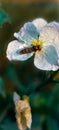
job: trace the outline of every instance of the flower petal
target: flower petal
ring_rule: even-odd
[[[34,59],[34,65],[38,68],[42,70],[51,70],[55,71],[55,70],[59,69],[58,58],[57,52],[55,48],[53,47],[55,46],[46,46],[44,51],[39,54],[37,52]]]
[[[59,57],[59,23],[55,22],[52,22],[48,24],[44,27],[42,29],[40,33],[39,41],[40,39],[43,43],[43,46],[53,45],[56,49]]]
[[[45,52],[44,51],[45,55],[45,56],[47,60],[50,64],[54,64],[57,65],[58,63],[58,55],[56,50],[54,46],[50,45],[49,46],[45,46],[44,50]]]
[[[21,54],[20,55],[20,51],[26,47],[28,47],[28,45],[24,44],[21,43],[16,40],[12,41],[8,44],[6,55],[7,53],[7,58],[10,60],[17,60],[22,61],[26,60],[32,56],[33,54],[34,53]]]
[[[32,22],[36,27],[38,31],[39,33],[42,28],[43,27],[47,24],[47,21],[45,19],[41,18],[38,18],[32,21]]]
[[[17,105],[20,100],[20,96],[15,92],[14,93],[13,100],[15,105]]]
[[[18,33],[14,33],[14,36],[20,41],[21,40],[25,42],[25,43],[30,45],[31,44],[33,39],[37,39],[38,41],[38,35],[39,35],[36,28],[33,24],[32,22],[27,22],[29,23],[25,23],[24,25]]]
[[[34,60],[34,64],[38,69],[45,70],[51,70],[52,68],[51,64],[48,63],[43,53],[38,54],[36,53]]]

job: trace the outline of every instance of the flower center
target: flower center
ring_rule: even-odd
[[[32,43],[32,45],[28,47],[26,47],[17,53],[24,54],[33,52],[37,53],[35,52],[41,52],[42,48],[42,41],[38,40],[33,40]]]
[[[34,51],[41,51],[42,49],[42,41],[38,40],[33,40],[32,43],[32,45],[34,49]]]

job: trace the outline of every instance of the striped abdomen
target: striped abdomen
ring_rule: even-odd
[[[28,53],[35,52],[38,50],[40,51],[41,50],[40,46],[30,46],[32,47],[27,47],[20,51],[20,54],[24,54]]]

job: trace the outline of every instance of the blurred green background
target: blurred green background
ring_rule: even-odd
[[[16,91],[21,97],[24,95],[28,95],[29,97],[31,107],[32,111],[33,119],[32,126],[31,130],[59,130],[59,71],[53,72],[52,71],[50,72],[42,71],[38,69],[34,66],[33,59],[33,57],[28,60],[24,62],[8,61],[8,60],[6,57],[6,51],[8,43],[12,40],[15,39],[13,35],[13,33],[18,31],[25,22],[30,21],[36,18],[40,17],[46,19],[48,22],[53,21],[59,21],[59,1],[49,1],[31,0],[33,1],[28,0],[24,1],[26,0],[14,0],[10,1],[6,0],[1,0],[0,3],[0,130],[18,130],[18,129],[15,117],[15,107],[13,101],[13,92]]]

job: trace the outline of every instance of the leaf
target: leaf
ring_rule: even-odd
[[[4,88],[4,83],[2,78],[0,76],[0,94],[3,94]]]
[[[52,118],[48,117],[47,120],[47,122],[48,130],[59,130],[59,123],[55,120]]]
[[[5,111],[1,112],[0,117],[0,124],[6,116],[7,113],[10,107],[10,103],[9,106],[8,104],[6,108],[4,108],[4,110]]]
[[[54,76],[53,80],[59,80],[59,70],[55,76]]]
[[[0,28],[4,23],[8,22],[9,24],[11,21],[7,13],[1,8],[0,9]]]
[[[15,99],[17,99],[18,98],[19,100],[18,96],[19,95],[15,94],[13,95],[18,97],[14,97],[15,109],[16,111],[16,119],[18,124],[18,128],[21,130],[26,130],[26,128],[30,128],[29,129],[31,128],[32,119],[31,110],[28,97],[26,96],[23,97],[23,100],[20,100],[16,103],[15,102],[16,100]]]

